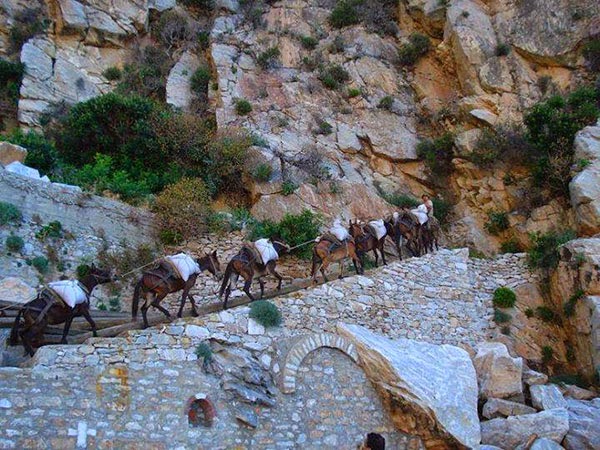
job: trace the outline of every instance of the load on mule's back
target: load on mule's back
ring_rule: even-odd
[[[97,285],[106,283],[112,280],[110,272],[96,267],[93,265],[88,268],[87,274],[80,281],[74,280],[64,280],[51,283],[40,291],[35,299],[25,304],[19,311],[12,328],[9,342],[12,346],[17,344],[20,338],[27,353],[33,356],[35,340],[41,338],[46,326],[65,323],[61,343],[66,344],[69,330],[74,317],[84,316],[92,328],[93,336],[97,335],[95,323],[91,317],[89,310],[90,305],[89,300],[90,294]]]
[[[288,253],[291,249],[287,244],[278,239],[261,238],[253,243],[246,243],[230,261],[226,268],[224,278],[219,293],[220,298],[224,296],[223,308],[226,309],[228,300],[232,290],[235,286],[240,276],[244,279],[244,285],[243,290],[251,301],[255,301],[255,297],[251,294],[250,289],[255,275],[258,275],[258,279],[260,287],[260,297],[264,297],[264,282],[263,278],[269,275],[273,275],[278,281],[277,291],[281,289],[283,277],[275,270],[276,263],[280,255]]]
[[[154,268],[144,272],[135,287],[132,303],[132,321],[136,320],[140,296],[144,299],[141,309],[145,328],[148,326],[147,311],[151,305],[163,313],[167,318],[171,318],[170,312],[159,304],[168,294],[183,290],[180,307],[177,316],[181,318],[186,298],[190,299],[193,315],[198,316],[194,296],[190,294],[190,290],[194,286],[198,276],[201,272],[207,270],[218,280],[222,277],[221,269],[216,250],[208,255],[195,259],[184,253],[165,257]]]

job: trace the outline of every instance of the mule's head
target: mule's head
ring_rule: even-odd
[[[223,274],[221,268],[219,260],[218,259],[217,252],[216,250],[211,253],[201,258],[197,259],[198,263],[203,270],[208,270],[217,280],[221,280],[223,278]]]
[[[96,266],[92,262],[92,264],[88,266],[83,266],[87,268],[84,270],[84,274],[82,277],[82,282],[85,282],[85,280],[88,280],[94,285],[102,284],[114,281],[114,278],[111,269],[104,269]]]
[[[280,238],[272,238],[271,241],[277,253],[280,255],[289,253],[291,249],[291,247],[287,244]]]
[[[362,226],[359,223],[357,219],[357,221],[353,223],[351,219],[349,222],[349,234],[354,238],[361,237],[364,233]]]

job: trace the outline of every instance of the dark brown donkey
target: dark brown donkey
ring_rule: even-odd
[[[347,258],[351,258],[357,274],[363,274],[363,267],[360,260],[357,255],[355,243],[353,237],[347,241],[342,243],[329,233],[325,233],[320,239],[313,248],[313,252],[311,274],[313,284],[317,283],[317,272],[320,271],[325,282],[328,282],[325,271],[331,262],[339,262],[340,268],[340,273],[339,278],[343,278],[343,261]]]
[[[378,267],[378,254],[377,249],[381,253],[383,264],[387,265],[383,248],[387,234],[380,239],[377,239],[375,232],[368,224],[361,224],[357,221],[353,223],[350,219],[349,226],[349,233],[354,239],[357,251],[360,258],[362,266],[364,267],[364,257],[367,252],[372,250],[375,256],[375,267]]]
[[[66,338],[72,322],[75,317],[83,316],[91,326],[93,335],[97,335],[95,323],[91,317],[89,310],[89,296],[95,287],[100,284],[106,283],[112,280],[109,271],[100,269],[92,265],[89,269],[88,273],[80,282],[87,295],[87,301],[79,304],[72,308],[59,298],[50,289],[45,288],[40,291],[35,299],[25,304],[19,311],[13,325],[9,341],[10,345],[17,345],[19,336],[27,353],[33,356],[35,352],[32,343],[42,335],[46,326],[65,323],[61,343],[67,344]],[[24,323],[20,324],[22,316]]]
[[[406,240],[406,246],[413,256],[418,256],[420,252],[419,246],[418,220],[410,212],[402,211],[396,217],[392,216],[384,221],[388,234],[393,240],[397,250],[400,260],[402,260],[402,252],[403,240]]]
[[[181,319],[186,298],[189,297],[191,304],[194,316],[198,316],[194,297],[189,292],[194,285],[199,274],[193,274],[185,281],[177,275],[167,262],[161,262],[159,266],[155,269],[144,272],[141,278],[135,286],[132,304],[132,321],[135,321],[137,317],[138,306],[140,297],[144,297],[144,303],[141,308],[144,323],[144,327],[148,327],[147,314],[147,310],[152,306],[164,313],[167,318],[171,319],[170,312],[159,304],[169,294],[183,290],[180,307],[177,316]],[[210,254],[197,259],[196,260],[201,270],[201,272],[207,270],[216,278],[220,280],[222,276],[216,250]],[[151,296],[150,302],[148,297]]]
[[[264,297],[264,283],[263,278],[270,274],[276,277],[278,281],[277,291],[281,289],[283,277],[275,271],[276,260],[269,261],[266,265],[261,263],[260,256],[251,244],[245,244],[240,250],[230,261],[227,266],[225,272],[224,279],[219,292],[219,297],[225,296],[222,308],[226,309],[228,300],[233,286],[234,289],[240,275],[244,280],[244,285],[243,290],[251,301],[255,301],[255,297],[251,294],[250,290],[254,276],[258,274],[258,279],[261,293],[260,298]],[[280,241],[273,240],[272,244],[279,256],[288,253],[290,249],[288,245]]]

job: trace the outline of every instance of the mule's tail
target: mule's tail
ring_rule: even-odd
[[[313,251],[312,261],[311,274],[310,276],[313,277],[319,264],[322,260],[318,255],[316,251]]]
[[[21,316],[23,312],[23,309],[19,309],[19,310],[12,327],[11,332],[9,339],[9,345],[14,346],[18,344],[18,333],[20,324]]]
[[[141,293],[143,282],[143,280],[140,280],[136,285],[134,289],[134,292],[132,302],[132,321],[135,321],[137,317],[138,308],[139,304],[139,300]]]
[[[223,297],[224,292],[231,282],[231,277],[233,270],[233,261],[230,261],[227,266],[223,277],[223,281],[220,288],[219,293],[219,298]]]

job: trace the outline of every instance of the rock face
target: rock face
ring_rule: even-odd
[[[579,235],[591,236],[600,232],[600,122],[597,126],[587,127],[577,134],[575,140],[575,161],[587,161],[588,165],[584,167],[582,171],[573,178],[569,186],[571,199],[571,203],[576,212],[576,219]]]
[[[514,358],[510,356],[505,345],[500,343],[491,342],[481,344],[474,359],[474,365],[477,372],[477,376],[479,385],[479,393],[482,398],[506,398],[522,395],[522,358]]]
[[[358,325],[343,325],[338,327],[340,334],[353,342],[358,351],[360,363],[392,411],[393,418],[399,429],[406,432],[420,434],[426,445],[436,443],[442,448],[457,446],[476,447],[480,440],[479,422],[477,415],[477,385],[475,371],[468,355],[464,350],[448,345],[437,346],[421,342],[404,339],[392,340],[379,336]]]
[[[483,417],[489,419],[536,413],[535,409],[521,403],[491,398],[484,404],[482,412]]]
[[[8,302],[11,302],[23,304],[35,298],[37,291],[22,280],[23,279],[12,277],[7,277],[0,280],[0,300]]]
[[[569,450],[590,450],[600,448],[600,399],[597,398],[591,401],[581,401],[570,399],[567,400],[567,406],[568,410],[570,427],[564,441],[565,448]]]
[[[27,155],[27,150],[20,146],[6,142],[0,142],[0,164],[5,166],[9,164],[14,162],[18,162],[23,163]]]
[[[532,405],[539,410],[545,410],[559,408],[566,408],[566,402],[562,394],[556,385],[549,384],[547,385],[535,385],[530,387],[530,390]]]
[[[166,102],[172,105],[183,110],[187,110],[192,96],[190,79],[200,64],[198,56],[193,51],[185,51],[179,60],[174,66],[168,76],[166,88]]]
[[[514,448],[521,444],[525,443],[531,435],[536,434],[538,437],[551,439],[556,442],[561,442],[569,430],[569,415],[566,409],[554,409],[532,414],[516,416],[505,419],[494,419],[487,421],[481,423],[482,444],[494,445],[504,448]]]

